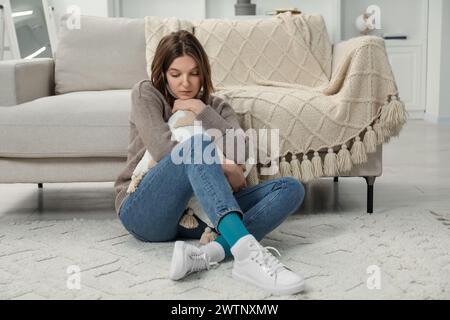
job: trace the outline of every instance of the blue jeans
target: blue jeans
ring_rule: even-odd
[[[144,176],[135,192],[128,195],[125,199],[120,210],[120,219],[125,228],[138,239],[147,242],[157,242],[170,241],[180,238],[188,238],[199,239],[205,228],[206,224],[199,221],[199,227],[192,229],[183,228],[179,223],[189,200],[195,194],[216,229],[221,217],[233,211],[242,215],[244,225],[258,241],[278,226],[291,214],[297,211],[304,199],[304,187],[300,182],[291,177],[280,178],[268,181],[233,192],[218,160],[212,164],[202,163],[195,164],[194,160],[207,153],[217,158],[215,144],[211,141],[207,141],[207,137],[201,135],[200,142],[193,137],[178,145],[173,149],[180,147],[181,151],[182,163],[177,164],[172,161],[171,153],[167,155]]]

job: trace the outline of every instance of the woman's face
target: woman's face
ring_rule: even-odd
[[[169,67],[166,76],[169,86],[171,90],[177,97],[179,99],[185,100],[195,98],[200,91],[201,83],[200,75],[199,70],[197,64],[193,58],[187,55],[176,58]]]

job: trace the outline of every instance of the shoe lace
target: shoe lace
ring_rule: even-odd
[[[286,268],[269,250],[272,250],[278,254],[278,256],[281,256],[280,252],[275,248],[270,246],[264,247],[260,245],[251,245],[254,249],[255,254],[253,258],[270,276],[274,276],[280,271]]]
[[[216,262],[210,262],[209,258],[206,253],[202,252],[204,253],[198,254],[194,254],[190,256],[190,257],[192,261],[191,272],[193,272],[200,271],[205,269],[209,270],[211,266],[214,266],[219,264]]]

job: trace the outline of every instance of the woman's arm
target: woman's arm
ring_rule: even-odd
[[[197,115],[196,120],[202,121],[202,126],[206,129],[218,129],[224,134],[226,133],[226,129],[234,129],[236,130],[241,128],[239,123],[238,118],[234,110],[229,103],[222,99],[216,96],[214,96],[212,100],[211,105],[206,105],[204,109]]]
[[[218,97],[214,96],[212,99],[211,105],[205,105],[202,100],[196,99],[181,100],[179,99],[175,100],[172,110],[172,114],[179,110],[190,110],[196,114],[195,120],[202,121],[202,126],[205,130],[212,129],[217,129],[221,131],[222,135],[226,134],[226,129],[235,129],[233,130],[241,129],[236,113],[229,103]]]
[[[221,98],[213,95],[212,101],[197,115],[196,120],[201,120],[203,128],[207,129],[219,129],[222,134],[222,138],[223,150],[226,157],[233,160],[238,164],[244,164],[248,157],[248,139],[245,134],[239,123],[237,114],[229,103]],[[227,129],[232,129],[233,139],[230,140],[227,134]],[[226,145],[230,141],[234,141],[234,145]],[[243,141],[245,145],[241,145]]]
[[[141,81],[133,87],[132,94],[132,105],[130,118],[134,123],[144,144],[154,160],[158,162],[165,156],[170,153],[173,148],[178,142],[174,140],[171,140],[172,134],[168,124],[164,121],[163,114],[164,105],[160,97],[154,93],[148,81]]]

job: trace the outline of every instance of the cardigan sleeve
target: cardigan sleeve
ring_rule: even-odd
[[[226,134],[226,129],[237,129],[241,128],[236,114],[234,110],[229,103],[222,99],[218,97],[214,96],[211,100],[210,104],[206,105],[204,109],[197,115],[196,120],[202,121],[203,128],[208,129],[216,129],[221,130],[222,134]]]
[[[219,97],[214,96],[208,105],[196,116],[196,120],[202,121],[202,125],[205,130],[212,129],[219,129],[222,135],[219,140],[215,139],[222,145],[224,154],[228,159],[232,159],[239,164],[244,164],[248,157],[248,138],[241,127],[236,113],[230,104],[226,101]]]

